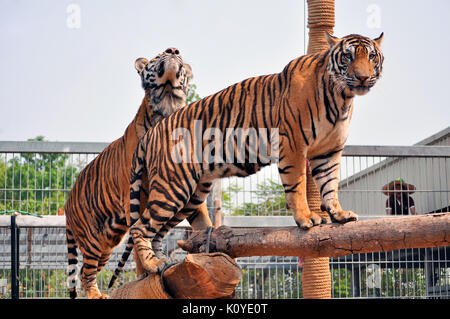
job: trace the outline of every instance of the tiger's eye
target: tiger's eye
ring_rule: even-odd
[[[350,53],[344,53],[344,57],[348,60],[351,61],[352,59],[352,54]]]

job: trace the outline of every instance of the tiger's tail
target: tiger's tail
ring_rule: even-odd
[[[78,262],[78,258],[77,245],[75,240],[73,234],[70,229],[66,227],[66,234],[68,254],[68,273],[69,271],[68,277],[69,295],[71,299],[75,299],[77,296],[77,289],[76,287],[78,275],[78,268],[77,266]]]
[[[108,288],[111,288],[114,284],[116,280],[121,272],[127,261],[129,256],[130,255],[134,245],[133,240],[134,239],[130,236],[127,243],[125,250],[119,262],[109,283]]]
[[[139,143],[139,145],[136,151],[133,156],[130,180],[130,227],[139,219],[140,195],[142,180],[142,176],[144,165],[145,151],[143,147],[143,143]],[[133,239],[130,235],[124,252],[116,268],[108,286],[108,288],[111,288],[118,277],[130,255],[134,245]]]

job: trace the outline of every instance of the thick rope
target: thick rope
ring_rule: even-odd
[[[322,257],[320,258],[305,258],[303,265],[303,276],[302,278],[303,296],[304,299],[327,299],[331,298],[331,279],[329,265],[329,257]]]
[[[328,44],[325,37],[325,30],[332,34],[335,23],[335,7],[334,0],[308,0],[308,25],[309,31],[308,54],[315,53],[327,48]]]
[[[309,37],[307,54],[319,52],[328,48],[328,44],[325,37],[325,30],[332,34],[335,23],[334,7],[335,8],[334,0],[308,0],[308,19]],[[303,265],[302,285],[303,289],[303,298],[308,299],[326,299],[331,298],[331,276],[328,257],[320,258],[305,258]],[[323,216],[320,206],[320,196],[309,169],[307,169],[307,198],[309,207],[311,211]]]
[[[303,288],[303,298],[308,299],[327,299],[331,298],[331,276],[329,262],[329,257],[321,257],[319,258],[305,258],[303,264],[302,286]],[[307,197],[310,210],[322,216],[327,213],[322,212],[320,208],[321,203],[320,196],[309,169],[307,170]]]

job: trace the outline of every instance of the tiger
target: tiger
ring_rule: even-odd
[[[101,293],[96,282],[96,275],[102,269],[109,259],[112,251],[122,240],[129,229],[128,193],[131,164],[134,151],[138,144],[138,140],[144,136],[146,132],[158,122],[186,104],[186,100],[189,81],[193,76],[191,66],[183,61],[180,52],[177,48],[168,48],[149,61],[145,58],[138,58],[135,62],[135,68],[141,78],[141,82],[145,95],[135,117],[125,130],[124,135],[113,142],[108,146],[82,170],[69,194],[64,208],[66,217],[66,231],[69,271],[68,281],[69,285],[69,295],[72,299],[77,297],[76,280],[77,280],[78,246],[83,256],[83,265],[80,271],[82,286],[88,298],[108,298],[107,294]],[[211,225],[205,205],[199,209],[196,227],[206,227]],[[147,190],[143,194],[143,201],[145,201]],[[137,261],[137,269],[141,265]]]
[[[211,189],[212,181],[218,178],[234,176],[244,177],[255,173],[263,167],[276,162],[285,194],[287,206],[299,228],[307,230],[316,225],[334,222],[344,223],[357,220],[359,216],[350,210],[343,210],[338,199],[338,175],[342,153],[347,139],[355,97],[367,94],[381,76],[384,58],[381,48],[383,33],[373,39],[360,35],[352,34],[339,38],[325,32],[328,49],[315,54],[304,55],[289,62],[280,73],[271,74],[249,78],[193,103],[175,112],[158,123],[141,139],[133,157],[130,180],[130,235],[145,272],[149,274],[160,272],[168,260],[154,249],[166,233],[178,223],[192,214],[205,200]],[[306,183],[307,169],[310,171],[321,198],[323,217],[309,209],[306,194]],[[144,211],[139,213],[141,190],[145,186],[149,191]],[[262,132],[270,128],[270,133],[260,134],[255,137],[245,136],[244,132]],[[233,134],[233,130],[241,132],[241,136]]]

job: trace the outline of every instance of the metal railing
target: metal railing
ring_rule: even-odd
[[[34,298],[67,298],[67,260],[65,239],[64,218],[62,209],[68,193],[75,182],[78,172],[105,147],[107,143],[19,142],[0,142],[0,216],[0,242],[0,294],[5,293],[7,297]],[[347,146],[344,150],[340,173],[340,187],[339,196],[344,207],[355,211],[363,218],[384,217],[386,197],[381,191],[382,186],[391,180],[400,177],[417,187],[413,196],[418,214],[447,210],[450,205],[450,146],[416,146],[406,147],[376,146]],[[381,253],[359,254],[330,259],[333,298],[379,297],[384,298],[449,298],[450,264],[448,247],[424,249],[413,249]],[[232,227],[273,226],[295,225],[286,207],[284,196],[276,167],[271,166],[248,178],[230,178],[222,180],[222,208],[224,215],[224,224]],[[238,258],[238,262],[243,270],[243,276],[236,292],[238,298],[301,298],[302,259],[297,257],[273,257]],[[101,291],[107,291],[106,287],[123,249],[121,245],[115,251],[106,267],[99,275],[99,283]],[[182,225],[169,234],[165,240],[167,251],[180,257],[184,254],[176,248],[176,240],[186,237],[190,229]],[[25,211],[45,218],[17,216],[18,232],[14,233],[9,216],[4,211]],[[131,257],[119,282],[124,282],[135,279],[134,263]],[[18,273],[18,283],[11,280],[14,271]],[[18,253],[18,261],[13,249],[13,245]]]

